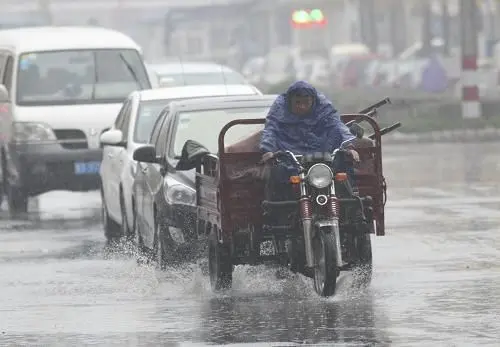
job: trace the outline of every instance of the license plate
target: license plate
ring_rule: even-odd
[[[96,161],[94,162],[75,162],[74,165],[74,170],[76,175],[99,174],[100,164],[100,162]]]

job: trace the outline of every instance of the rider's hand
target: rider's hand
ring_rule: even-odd
[[[360,159],[359,155],[357,151],[353,149],[349,149],[347,152],[352,158],[355,162],[359,162],[360,160]]]
[[[262,155],[262,162],[265,162],[274,157],[274,153],[272,152],[267,152]]]

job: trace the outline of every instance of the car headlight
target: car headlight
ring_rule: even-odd
[[[307,179],[310,185],[318,189],[322,189],[328,187],[332,183],[333,179],[333,174],[331,169],[327,165],[323,164],[314,164],[309,170],[307,175]]]
[[[168,185],[165,194],[166,201],[170,204],[179,204],[192,206],[196,206],[196,191],[190,187],[170,179],[167,183]]]
[[[57,139],[53,130],[49,126],[42,123],[16,122],[13,125],[13,138],[15,142],[47,142],[56,141]]]

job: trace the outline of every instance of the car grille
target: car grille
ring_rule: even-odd
[[[55,135],[57,139],[60,143],[63,148],[68,149],[84,149],[88,148],[87,139],[85,133],[80,130],[76,129],[60,129],[58,130],[54,130]]]

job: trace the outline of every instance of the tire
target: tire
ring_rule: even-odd
[[[15,187],[10,185],[7,180],[6,185],[6,191],[8,207],[9,212],[12,217],[28,212],[28,203],[29,199],[27,195],[22,188]]]
[[[101,189],[101,199],[102,203],[101,210],[101,215],[103,226],[105,236],[108,244],[116,242],[121,238],[121,229],[119,224],[118,224],[110,218],[108,213],[105,199],[103,191]]]
[[[357,237],[356,245],[359,257],[353,270],[354,286],[361,288],[365,288],[369,286],[371,282],[373,269],[373,263],[371,239],[370,235],[371,234],[367,233]]]
[[[318,230],[314,239],[313,240],[313,250],[316,264],[318,264],[314,270],[314,287],[317,294],[323,297],[329,297],[335,295],[338,272],[336,261],[336,251],[334,233],[332,232],[326,233],[322,230]]]
[[[294,273],[299,273],[303,274],[308,277],[313,278],[312,274],[306,271],[305,264],[305,255],[304,244],[302,240],[296,238],[288,241],[289,253],[290,261],[290,265],[289,270]]]
[[[169,262],[169,258],[171,258],[171,249],[169,246],[168,228],[162,226],[159,220],[155,220],[155,231],[154,248],[155,260],[160,270],[165,270]]]
[[[136,261],[138,265],[143,265],[149,262],[149,258],[148,256],[149,254],[143,243],[142,237],[141,237],[139,225],[137,215],[137,214],[134,210],[134,225],[135,235],[136,253]]]
[[[27,213],[28,209],[29,196],[25,190],[21,187],[14,186],[10,184],[9,175],[9,171],[7,166],[7,162],[4,153],[2,153],[1,164],[3,185],[2,186],[2,196],[5,195],[8,207],[9,214],[14,217],[20,214]]]
[[[123,193],[120,193],[120,205],[121,219],[122,221],[120,225],[120,236],[125,237],[126,241],[132,241],[134,238],[134,229],[129,227],[125,204],[123,196]]]
[[[228,247],[219,243],[217,238],[217,234],[215,230],[212,230],[207,241],[209,242],[208,249],[209,270],[209,274],[212,290],[216,292],[222,290],[230,289],[232,286],[232,276],[233,268]]]

